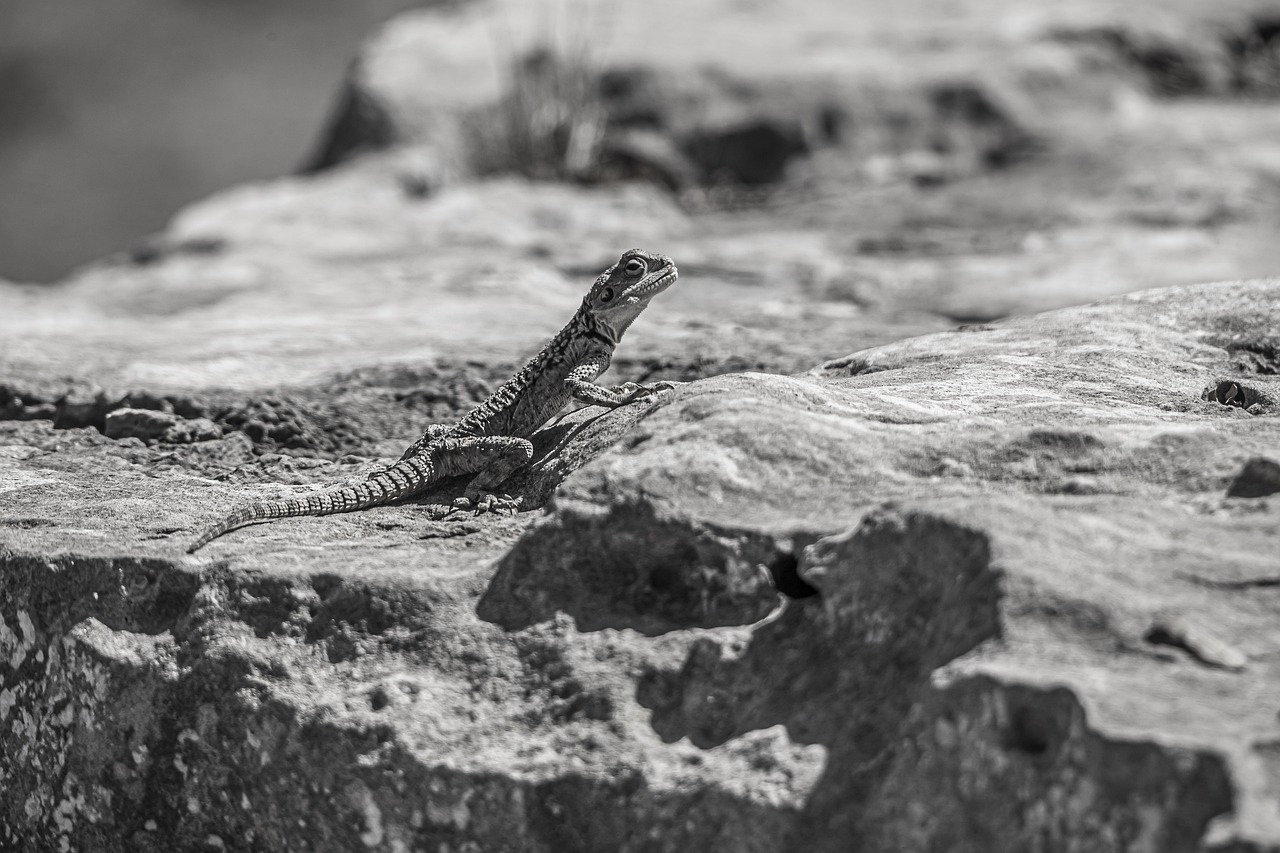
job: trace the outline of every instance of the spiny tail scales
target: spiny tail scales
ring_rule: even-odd
[[[431,456],[424,454],[399,461],[364,482],[339,487],[300,497],[280,500],[252,502],[239,507],[221,521],[207,529],[187,548],[191,554],[214,539],[232,530],[254,523],[295,516],[319,516],[360,510],[386,504],[421,491],[438,477]]]

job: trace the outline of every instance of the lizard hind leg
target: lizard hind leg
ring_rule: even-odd
[[[443,424],[430,424],[425,429],[424,433],[403,452],[398,462],[402,462],[416,456],[420,456],[427,452],[433,443],[447,436],[453,427]],[[371,480],[384,474],[397,464],[390,465],[374,469],[364,476],[366,480]]]
[[[401,461],[421,454],[432,444],[445,437],[452,431],[453,427],[443,424],[429,424],[421,436],[402,453]]]
[[[512,515],[519,510],[520,501],[508,495],[495,493],[491,490],[502,484],[512,473],[528,464],[533,455],[533,446],[528,440],[509,436],[487,436],[473,440],[485,448],[489,455],[489,463],[479,471],[466,488],[463,495],[453,502],[454,510],[473,510],[477,513],[509,511]]]

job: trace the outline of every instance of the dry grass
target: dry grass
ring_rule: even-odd
[[[599,89],[599,70],[591,51],[590,29],[600,23],[570,6],[559,7],[551,0],[543,2],[537,37],[503,31],[496,20],[491,38],[496,61],[503,76],[503,96],[496,106],[478,112],[471,124],[473,166],[478,174],[515,173],[542,180],[587,180],[595,173],[606,125],[606,113]]]

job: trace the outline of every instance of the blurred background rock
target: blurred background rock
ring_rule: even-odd
[[[119,249],[160,228],[180,205],[234,183],[291,172],[306,158],[360,41],[383,19],[419,4],[409,0],[113,0],[3,0],[0,4],[0,277],[49,282],[74,266]]]
[[[407,0],[128,0],[105,5],[79,0],[5,0],[0,5],[0,278],[48,282],[93,259],[142,245],[182,206],[239,183],[338,165],[372,149],[412,144],[429,153],[420,195],[446,181],[506,174],[573,183],[650,182],[668,190],[690,214],[735,210],[730,230],[810,228],[846,256],[856,283],[843,295],[858,306],[888,300],[958,319],[979,319],[1070,304],[1142,287],[1272,274],[1280,262],[1273,236],[1280,214],[1280,6],[1247,0],[1110,3],[995,0],[961,5],[919,0],[892,4],[830,2],[578,3],[417,3]],[[386,30],[378,22],[423,4],[448,7],[445,15],[406,15]]]

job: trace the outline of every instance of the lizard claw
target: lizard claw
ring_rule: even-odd
[[[646,385],[630,382],[625,383],[618,387],[618,391],[626,395],[624,399],[624,404],[654,397],[663,392],[672,390],[681,383],[665,380]]]
[[[498,514],[505,512],[514,515],[518,512],[520,500],[505,494],[500,495],[488,492],[479,492],[475,497],[465,496],[454,499],[452,512],[472,510],[474,515],[478,516],[487,512]]]
[[[514,516],[518,511],[519,501],[506,494],[501,495],[485,492],[477,503],[476,513],[491,512],[499,514],[505,511]]]

